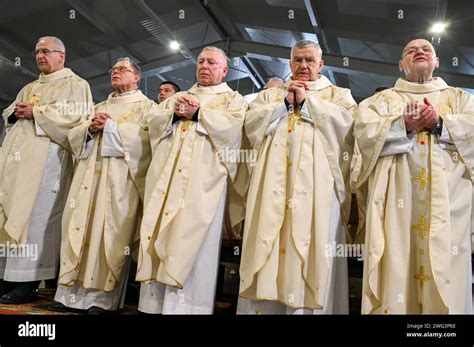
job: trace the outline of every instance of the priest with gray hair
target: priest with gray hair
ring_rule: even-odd
[[[246,211],[240,274],[241,279],[237,314],[311,314],[348,313],[348,290],[347,255],[336,253],[335,248],[346,243],[346,231],[350,205],[349,172],[354,140],[352,134],[352,112],[356,106],[349,90],[335,86],[325,77],[320,74],[324,63],[321,57],[321,49],[318,44],[307,40],[296,42],[291,51],[290,65],[292,76],[282,87],[263,90],[250,105],[245,122],[245,131],[252,147],[259,154],[256,163],[252,169]]]
[[[0,257],[0,304],[20,304],[34,300],[37,288],[41,281],[56,278],[59,265],[58,261],[61,235],[61,219],[73,172],[72,149],[68,140],[69,131],[86,119],[93,106],[93,101],[88,83],[65,66],[66,50],[61,40],[56,37],[48,36],[39,39],[35,48],[36,63],[41,73],[38,79],[26,85],[19,93],[15,101],[2,112],[7,132],[0,154],[0,246],[4,251]]]
[[[51,310],[64,311],[68,308],[87,310],[89,314],[100,314],[118,309],[123,302],[133,243],[138,235],[138,228],[142,210],[145,178],[151,156],[148,132],[148,118],[158,115],[158,105],[143,94],[138,88],[141,77],[140,67],[130,58],[119,58],[110,71],[111,86],[114,90],[104,102],[97,104],[93,117],[71,130],[68,137],[78,164],[71,187],[63,217],[63,236],[61,246],[61,264],[58,289],[55,298],[57,302],[50,306]]]
[[[228,71],[227,58],[223,51],[215,47],[205,47],[198,57],[196,73],[197,83],[187,91],[177,93],[160,104],[160,112],[149,124],[153,155],[146,181],[144,212],[140,233],[140,251],[138,261],[137,280],[141,282],[139,310],[146,313],[179,314],[209,314],[213,312],[220,249],[227,192],[235,183],[238,163],[225,153],[236,153],[241,147],[244,118],[247,104],[241,95],[227,86],[223,80]]]

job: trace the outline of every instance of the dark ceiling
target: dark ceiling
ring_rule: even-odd
[[[428,30],[434,21],[447,21],[449,25],[439,44],[434,37],[441,65],[437,73],[451,85],[474,90],[474,1],[418,0],[173,0],[0,0],[0,108],[10,103],[24,84],[36,78],[38,72],[31,53],[39,36],[56,35],[65,42],[67,50],[67,66],[90,82],[96,102],[105,99],[111,90],[107,71],[119,56],[133,57],[141,66],[144,72],[141,88],[150,98],[155,98],[159,83],[164,80],[172,80],[186,90],[194,83],[195,59],[203,46],[212,44],[223,48],[230,57],[230,72],[226,79],[231,87],[245,95],[259,90],[269,77],[276,76],[287,78],[289,74],[288,59],[291,47],[296,41],[304,38],[318,41],[322,46],[326,65],[323,73],[338,85],[351,88],[354,96],[359,101],[369,96],[379,85],[392,85],[399,75],[398,60],[404,44],[415,37],[432,38]],[[173,38],[181,43],[181,51],[172,51],[168,44]]]

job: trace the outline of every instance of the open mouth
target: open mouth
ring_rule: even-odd
[[[418,57],[414,59],[414,62],[422,61],[426,61],[428,60],[424,57]]]

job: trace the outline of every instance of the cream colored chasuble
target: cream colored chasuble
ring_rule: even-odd
[[[301,110],[287,111],[284,100],[288,83],[281,89],[272,88],[262,92],[250,106],[245,125],[246,133],[254,149],[259,150],[258,161],[252,172],[248,196],[240,273],[241,277],[240,294],[238,313],[295,313],[299,309],[317,310],[322,313],[348,313],[347,290],[347,259],[328,255],[328,248],[336,244],[345,244],[344,226],[348,217],[350,202],[350,192],[348,188],[349,167],[353,148],[352,128],[353,120],[351,111],[356,106],[349,90],[333,86],[323,75],[316,81],[307,83],[309,88],[305,103]],[[275,305],[257,305],[258,301],[266,301]]]
[[[436,77],[431,83],[418,84],[399,79],[393,88],[377,94],[361,103],[356,120],[355,132],[362,157],[362,166],[359,175],[358,188],[368,185],[366,212],[366,234],[362,313],[404,313],[421,314],[472,313],[471,272],[472,194],[472,175],[474,168],[474,103],[471,96],[459,89],[448,87],[442,79]],[[424,131],[406,133],[402,114],[407,102],[416,100],[422,104],[425,97],[435,106],[444,122],[441,136]]]

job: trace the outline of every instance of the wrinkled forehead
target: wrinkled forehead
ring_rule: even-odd
[[[131,68],[132,66],[130,62],[125,60],[121,61],[119,61],[113,66],[115,67],[124,66],[128,68]]]
[[[212,59],[219,62],[224,65],[226,65],[226,60],[219,51],[209,50],[204,50],[199,54],[198,59],[208,59],[206,60]]]
[[[294,49],[293,56],[292,58],[299,57],[311,57],[318,58],[319,56],[318,52],[319,53],[317,48],[313,46],[309,46],[307,47]]]
[[[422,47],[427,45],[430,46],[433,51],[435,51],[435,50],[432,44],[428,41],[424,39],[416,39],[411,41],[407,44],[406,45],[403,50],[404,51],[408,48],[413,46],[416,47]]]

